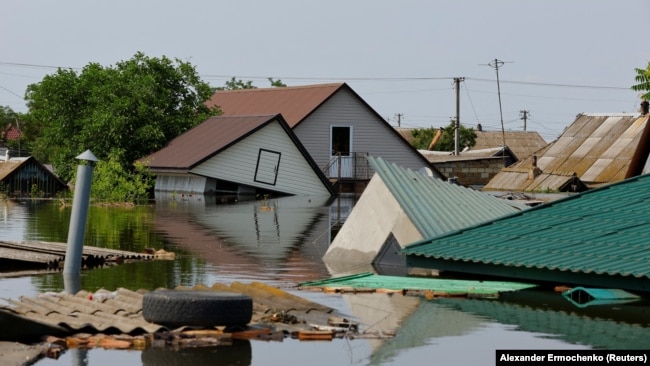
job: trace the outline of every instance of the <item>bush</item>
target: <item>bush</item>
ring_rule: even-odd
[[[154,183],[154,178],[149,172],[147,167],[140,163],[136,163],[132,172],[127,171],[120,163],[120,159],[115,154],[111,154],[108,161],[99,161],[94,170],[91,192],[91,196],[96,200],[102,202],[126,202],[135,203],[145,201],[149,199],[149,193]]]

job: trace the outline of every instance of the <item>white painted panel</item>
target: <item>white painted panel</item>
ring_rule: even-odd
[[[408,144],[395,133],[392,127],[376,116],[366,105],[347,90],[340,90],[302,122],[293,129],[296,134],[321,169],[325,169],[328,165],[331,156],[330,141],[330,129],[332,125],[349,126],[353,127],[353,145],[354,152],[363,153],[378,157],[410,169],[417,170],[428,165],[426,159],[415,150],[411,149]],[[371,170],[368,177],[372,176]]]
[[[256,187],[273,190],[290,194],[305,195],[329,195],[329,192],[324,184],[318,177],[286,132],[277,122],[273,122],[220,153],[193,169],[192,173]],[[274,185],[255,181],[255,173],[260,149],[281,153],[277,179]]]

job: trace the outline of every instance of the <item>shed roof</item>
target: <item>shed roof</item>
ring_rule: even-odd
[[[479,150],[499,147],[503,145],[503,141],[505,138],[505,145],[515,154],[518,159],[523,160],[537,151],[545,147],[547,143],[539,133],[531,131],[475,131],[476,135],[476,143],[471,150]]]
[[[28,157],[21,157],[11,158],[7,161],[0,161],[0,181],[4,180],[16,172],[17,172],[24,166],[28,166],[28,164],[32,163],[39,167],[45,174],[49,176],[57,183],[62,187],[67,187],[66,183],[61,180],[53,171],[44,165],[39,162],[34,156],[30,156]]]
[[[636,114],[580,114],[557,140],[537,152],[537,166],[544,174],[558,178],[553,180],[528,180],[528,174],[532,164],[532,157],[520,161],[501,171],[485,186],[484,190],[509,190],[514,191],[557,190],[575,175],[579,179],[590,187],[616,182],[640,174],[647,158],[650,147],[650,132],[647,127],[649,117]]]
[[[0,162],[0,180],[2,180],[13,172],[17,170],[20,166],[26,163],[27,159],[23,159],[21,158],[19,159],[12,159],[8,161],[6,161]]]
[[[514,155],[513,151],[506,146],[505,148],[501,147],[497,147],[465,150],[456,155],[452,152],[423,150],[417,150],[429,161],[433,163],[438,163],[454,161],[472,161],[480,159],[484,159],[493,158],[497,159],[506,157],[511,158],[515,161],[519,158]]]
[[[500,199],[482,192],[447,182],[436,178],[432,178],[411,170],[386,161],[379,157],[368,157],[369,161],[372,166],[421,234],[425,238],[456,230],[520,210],[526,209],[527,206],[511,201]]]
[[[435,261],[438,266],[447,264],[480,265],[495,273],[499,270],[521,279],[545,281],[567,281],[580,284],[602,283],[606,288],[614,284],[604,285],[608,280],[615,281],[616,286],[623,289],[650,290],[650,200],[650,175],[643,175],[555,201],[475,226],[413,244],[404,249],[406,255],[419,261]],[[471,273],[477,269],[467,269]]]
[[[300,86],[230,90],[219,90],[205,104],[210,107],[218,106],[222,111],[224,116],[271,114],[281,113],[290,127],[293,128],[303,120],[341,88],[350,88],[344,83],[324,84]]]

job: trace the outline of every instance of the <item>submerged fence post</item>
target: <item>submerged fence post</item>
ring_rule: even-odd
[[[98,160],[90,150],[86,150],[85,152],[75,158],[86,162],[78,166],[69,228],[65,260],[63,273],[65,292],[69,294],[75,294],[81,290],[81,285],[80,274],[83,250],[83,246],[87,217],[92,179],[92,174],[94,165]]]

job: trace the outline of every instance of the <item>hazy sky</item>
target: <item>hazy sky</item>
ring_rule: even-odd
[[[288,86],[346,81],[368,104],[395,126],[399,115],[401,127],[445,127],[456,113],[455,77],[464,77],[460,92],[460,122],[468,127],[481,123],[485,131],[502,129],[495,69],[488,65],[496,59],[503,61],[499,73],[503,119],[505,130],[523,130],[522,110],[528,111],[527,130],[539,132],[550,143],[581,113],[603,113],[638,112],[640,99],[629,87],[634,84],[635,68],[644,68],[650,60],[649,31],[650,0],[539,0],[535,1],[471,0],[346,0],[207,1],[131,0],[96,1],[80,0],[3,0],[0,16],[0,104],[21,112],[27,111],[23,98],[26,86],[56,71],[56,67],[79,69],[93,61],[108,67],[141,51],[151,57],[165,56],[191,62],[205,81],[218,87],[233,76],[263,88],[269,86],[268,77],[281,80]]]

